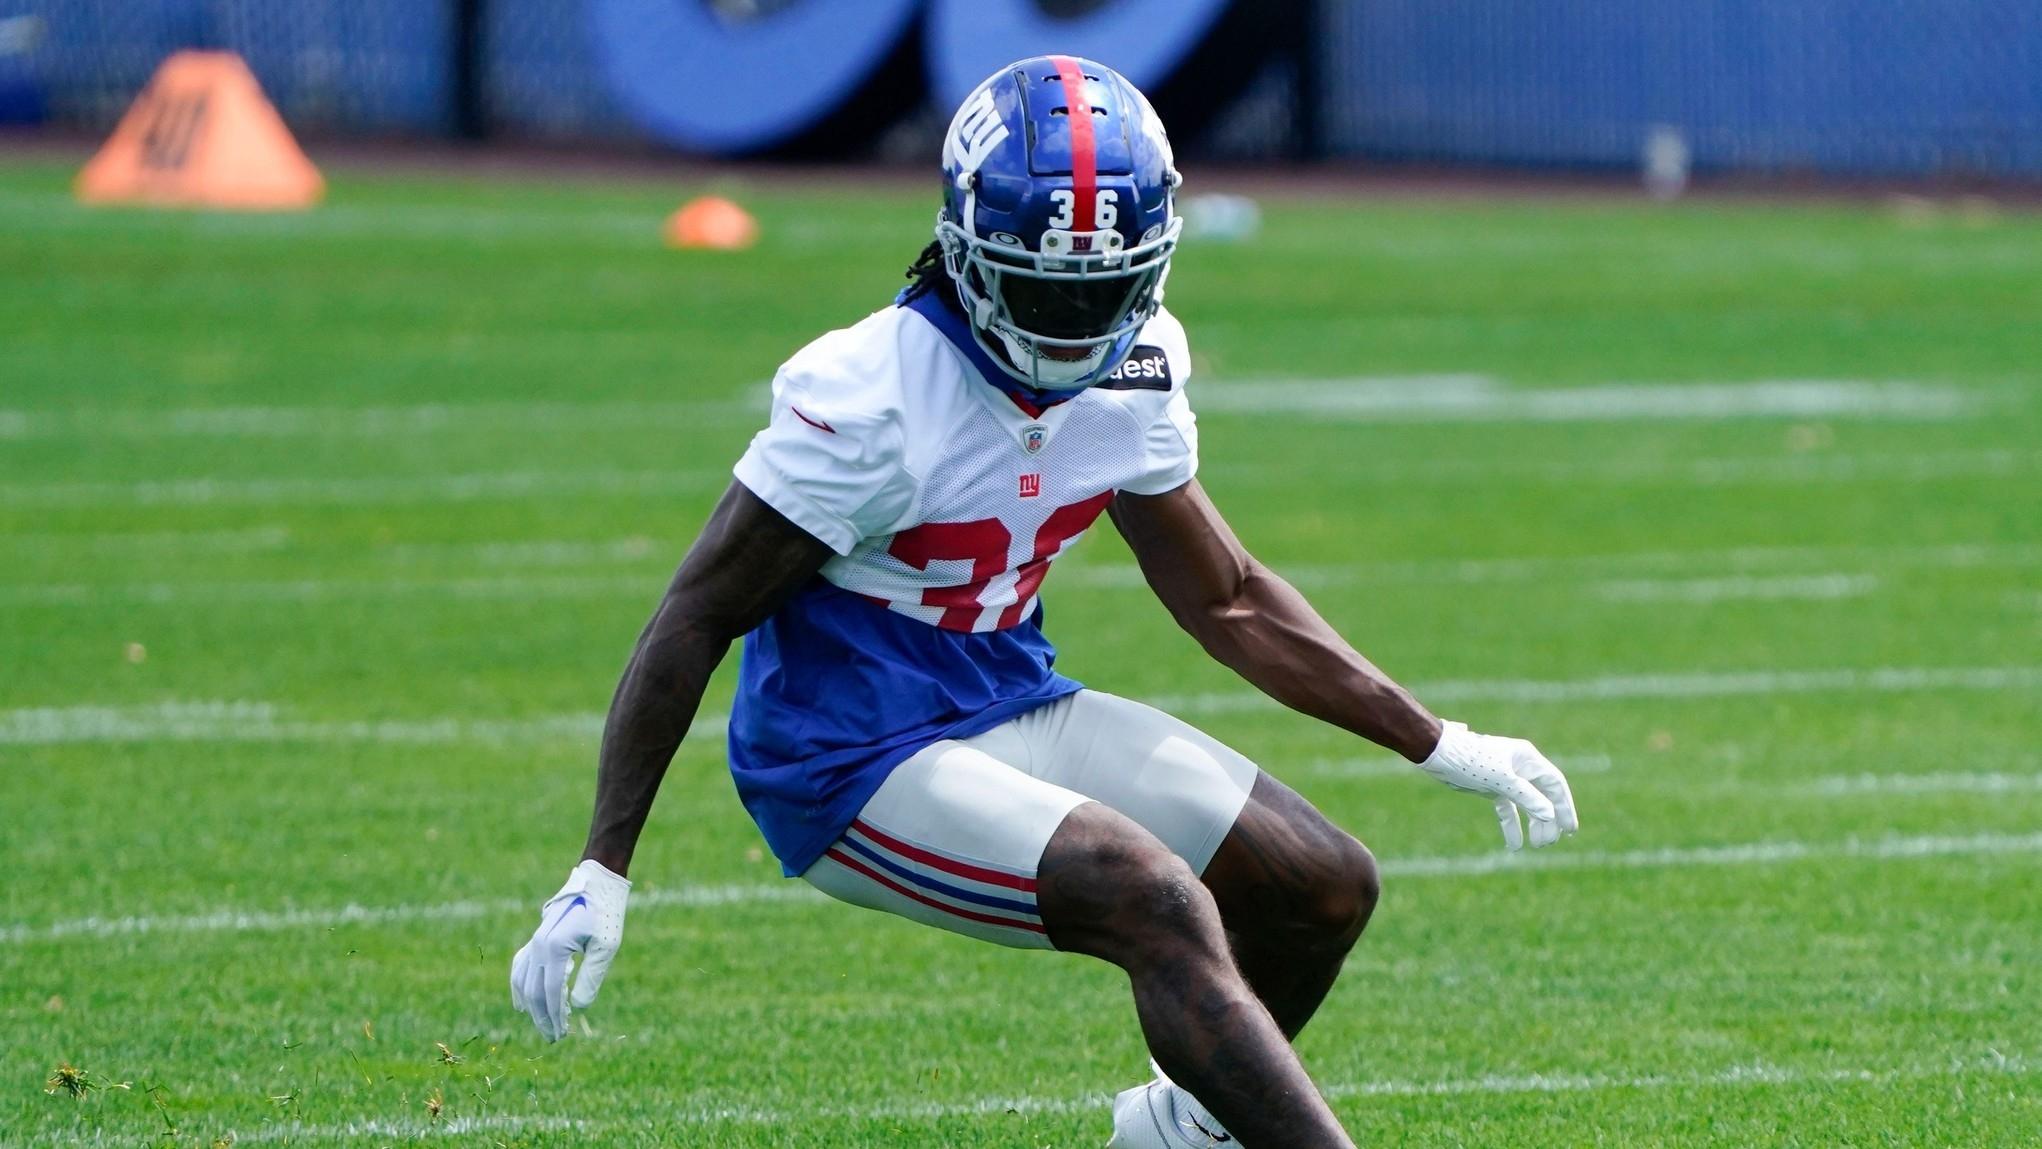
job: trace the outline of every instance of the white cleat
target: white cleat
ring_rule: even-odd
[[[1202,1105],[1158,1070],[1155,1080],[1117,1094],[1113,1105],[1114,1133],[1106,1149],[1207,1149],[1234,1145],[1233,1139]]]

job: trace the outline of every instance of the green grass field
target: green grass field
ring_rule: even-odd
[[[747,254],[675,254],[656,242],[661,215],[695,187],[336,176],[326,207],[282,218],[79,209],[66,198],[67,169],[18,162],[0,169],[0,1144],[563,1145],[1089,1146],[1106,1140],[1105,1097],[1147,1075],[1121,977],[1081,958],[1004,951],[817,899],[781,879],[732,793],[714,730],[684,746],[634,867],[639,892],[621,960],[573,1039],[549,1048],[507,1003],[506,962],[579,853],[602,708],[647,611],[760,417],[763,380],[800,342],[883,304],[926,234],[930,196],[866,189],[741,188],[766,237]],[[1451,718],[1536,739],[1572,771],[1584,832],[1541,856],[1505,859],[1489,811],[1343,735],[1255,701],[1173,629],[1103,525],[1048,581],[1049,624],[1069,671],[1099,688],[1164,701],[1261,761],[1374,847],[1388,875],[1377,919],[1301,1049],[1361,1144],[2028,1146],[2042,1134],[2042,220],[1818,205],[1335,202],[1270,202],[1258,243],[1186,246],[1169,286],[1198,358],[1205,483],[1249,543],[1371,654]],[[43,1087],[60,1062],[104,1085],[79,1100]],[[727,707],[733,658],[704,711]]]

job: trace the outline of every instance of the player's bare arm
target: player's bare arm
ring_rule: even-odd
[[[731,484],[678,569],[634,649],[612,700],[600,751],[595,809],[582,861],[561,891],[542,908],[541,929],[514,958],[511,979],[513,1005],[529,1014],[549,1040],[565,1036],[569,1009],[590,1006],[621,943],[630,860],[663,778],[696,713],[707,681],[733,644],[813,577],[831,551],[737,483]],[[575,954],[585,953],[569,1000],[567,984]]]
[[[1215,659],[1285,706],[1345,729],[1420,763],[1439,743],[1443,724],[1414,698],[1350,646],[1295,589],[1248,553],[1196,479],[1170,492],[1152,497],[1122,493],[1109,508],[1113,522],[1132,548],[1146,580],[1176,621]]]
[[[1148,582],[1175,619],[1211,656],[1284,705],[1352,732],[1399,753],[1450,786],[1492,798],[1507,846],[1515,850],[1524,843],[1520,812],[1530,821],[1530,844],[1542,847],[1579,828],[1565,776],[1527,741],[1475,734],[1459,723],[1444,723],[1347,643],[1294,588],[1248,553],[1195,479],[1163,495],[1120,494],[1109,509],[1115,523],[1132,548]]]
[[[831,553],[828,547],[792,523],[741,485],[732,483],[679,567],[633,651],[610,705],[600,752],[595,810],[583,855],[623,877],[667,768],[692,721],[709,678],[734,642],[770,615],[817,572]]]

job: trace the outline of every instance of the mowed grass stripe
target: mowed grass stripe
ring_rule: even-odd
[[[1842,860],[1884,862],[2042,853],[2042,832],[2026,834],[1918,835],[1832,841],[1771,840],[1739,844],[1612,851],[1582,850],[1572,843],[1537,851],[1387,858],[1379,862],[1385,876],[1395,879],[1467,878],[1561,870],[1617,871],[1736,866],[1764,866],[1806,861]],[[231,908],[184,916],[87,917],[40,925],[20,924],[0,927],[0,944],[14,945],[76,938],[102,938],[161,933],[262,932],[332,928],[344,925],[378,926],[428,920],[466,919],[537,910],[536,901],[507,898],[375,907],[349,905],[326,909],[249,910]],[[643,891],[631,901],[636,908],[670,905],[713,907],[758,903],[816,903],[827,899],[804,884],[788,881],[771,884],[705,886]]]

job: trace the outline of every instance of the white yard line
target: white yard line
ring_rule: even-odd
[[[1284,775],[1294,773],[1321,777],[1344,778],[1422,778],[1410,762],[1393,756],[1381,757],[1358,757],[1309,760],[1301,763],[1276,765],[1271,768]],[[1598,754],[1553,755],[1553,761],[1570,777],[1578,775],[1606,773],[1613,769],[1614,763],[1610,756]]]
[[[1942,1062],[1883,1069],[1855,1068],[1799,1068],[1756,1062],[1700,1073],[1630,1075],[1576,1074],[1508,1074],[1429,1081],[1387,1081],[1335,1083],[1325,1090],[1333,1098],[1361,1096],[1411,1096],[1588,1092],[1680,1088],[1745,1087],[1763,1085],[1818,1083],[1876,1083],[1937,1078],[1973,1073],[2026,1075],[2037,1071],[2037,1065],[2025,1058],[1990,1055],[1966,1062]]]
[[[16,221],[30,227],[103,232],[162,232],[255,241],[366,237],[393,237],[473,243],[530,240],[549,245],[593,243],[631,250],[658,250],[667,207],[593,206],[579,209],[506,204],[482,205],[427,203],[323,204],[316,211],[299,213],[114,211],[79,205],[69,196],[0,191],[0,222]],[[849,235],[875,239],[898,238],[896,223],[883,217],[838,216],[826,219],[790,220],[765,232],[765,244],[795,247],[842,243]],[[685,197],[685,188],[665,188],[675,204]]]
[[[470,543],[428,542],[400,544],[371,552],[371,556],[400,566],[441,562],[493,570],[521,567],[639,566],[651,562],[674,564],[689,546],[686,538],[656,539],[642,534],[618,538],[591,540],[547,539]]]
[[[193,478],[126,481],[19,481],[0,484],[0,505],[25,508],[190,505],[303,505],[370,504],[603,494],[657,495],[718,489],[729,480],[727,468],[719,467],[681,470],[564,470],[400,476]],[[1921,454],[1827,455],[1642,460],[1635,462],[1545,462],[1510,459],[1442,461],[1359,468],[1325,467],[1317,473],[1329,482],[1391,487],[1511,481],[1643,483],[1660,482],[1699,486],[1828,483],[1878,479],[1920,481],[1956,478],[2018,477],[2042,468],[2042,452],[1998,448]],[[1295,485],[1295,478],[1283,468],[1243,465],[1207,467],[1215,486]]]
[[[0,944],[48,941],[77,937],[99,939],[160,933],[271,932],[359,925],[373,926],[424,921],[451,921],[537,911],[537,903],[529,899],[505,898],[372,907],[351,904],[339,907],[273,910],[224,909],[189,915],[140,915],[78,918],[39,926],[0,926]],[[680,906],[700,908],[759,903],[821,901],[825,897],[804,883],[787,881],[771,884],[687,886],[643,891],[632,898],[632,906]]]
[[[1471,374],[1388,378],[1231,380],[1200,390],[1194,401],[1202,412],[1362,422],[1431,423],[1454,422],[1542,423],[1747,418],[1864,418],[1917,421],[1968,416],[1985,407],[1981,396],[1953,387],[1903,381],[1817,380],[1765,380],[1731,383],[1616,383],[1558,388],[1512,387],[1492,377]]]
[[[1877,573],[1798,575],[1781,568],[1851,564],[1873,571],[2003,569],[2042,566],[2042,544],[1956,543],[1894,546],[1760,546],[1595,555],[1368,561],[1341,564],[1277,563],[1278,572],[1292,583],[1307,590],[1383,584],[1476,585],[1554,580],[1574,583],[1633,579],[1644,585],[1654,575],[1693,576],[1705,571],[1750,576],[1760,588],[1770,578],[1878,578]],[[400,567],[445,562],[469,569],[631,567],[668,563],[686,549],[686,539],[630,535],[607,538],[404,543],[370,548],[361,556]],[[0,535],[0,553],[126,552],[180,554],[238,553],[284,549],[295,541],[317,543],[281,524],[244,529]],[[176,594],[178,583],[0,585],[0,601],[86,602],[99,593],[130,597]],[[1048,585],[1070,589],[1147,589],[1139,568],[1125,563],[1088,564],[1081,560],[1062,562]],[[362,594],[381,584],[364,580],[287,580],[290,586],[362,588]],[[226,594],[236,583],[216,581],[207,595]],[[293,593],[308,597],[321,592],[309,589]],[[255,587],[286,585],[276,580]]]
[[[94,706],[35,708],[0,711],[0,745],[57,745],[87,743],[227,742],[304,742],[392,744],[526,744],[546,740],[592,742],[601,736],[605,717],[599,712],[560,714],[521,719],[481,719],[449,716],[343,720],[307,719],[273,703],[253,701],[190,701],[120,707]],[[720,737],[727,719],[719,713],[702,713],[688,732],[692,738]]]
[[[192,505],[358,505],[617,494],[643,496],[701,493],[720,489],[730,480],[727,469],[648,470],[524,471],[406,476],[340,477],[201,478],[184,480],[19,482],[0,484],[0,504],[16,508]]]
[[[1816,574],[1761,577],[1744,575],[1717,578],[1612,580],[1594,585],[1597,595],[1612,602],[1705,604],[1723,601],[1833,600],[1865,596],[1878,587],[1878,576],[1860,573],[1833,572]]]
[[[1567,559],[1515,559],[1356,564],[1349,566],[1281,565],[1277,572],[1300,590],[1324,590],[1379,583],[1478,584],[1549,579],[1579,584],[1606,601],[1631,603],[1826,600],[1863,596],[1877,589],[1881,576],[1867,572],[1596,580],[1595,574],[1711,566],[1757,567],[1821,553],[1818,548],[1779,548],[1772,559],[1764,547],[1726,550]],[[658,576],[648,575],[558,574],[389,578],[156,581],[152,582],[0,584],[0,605],[91,606],[107,603],[314,601],[413,595],[475,598],[653,596],[659,589]],[[612,540],[405,544],[370,550],[365,555],[399,567],[448,562],[468,569],[614,567],[661,568],[685,551],[685,543],[631,536]],[[1970,569],[2042,565],[2042,546],[1896,548],[1883,555],[1838,547],[1835,557],[1860,557],[1899,568]],[[1146,590],[1139,568],[1125,564],[1081,566],[1052,578],[1051,586],[1085,590]],[[192,535],[192,552],[283,546],[282,527],[241,537],[225,532]],[[26,544],[62,550],[63,535],[0,541],[0,554]],[[137,549],[176,550],[175,534],[135,535]],[[117,548],[122,535],[90,536],[100,547]]]
[[[581,403],[535,401],[521,402],[439,403],[376,407],[264,406],[151,409],[98,408],[0,411],[0,440],[41,438],[132,439],[203,437],[234,438],[376,438],[489,431],[642,430],[649,428],[692,428],[718,417],[762,421],[767,408],[762,393],[743,398],[662,402],[592,401]]]
[[[624,1118],[505,1113],[450,1117],[436,1122],[414,1118],[372,1119],[334,1123],[274,1122],[234,1129],[236,1143],[319,1143],[362,1138],[442,1139],[487,1132],[571,1133],[584,1138],[625,1130],[656,1133],[663,1126],[779,1125],[808,1122],[931,1121],[982,1116],[1098,1114],[1103,1127],[1112,1098],[1104,1092],[1066,1096],[996,1095],[957,1101],[895,1101],[853,1105],[685,1105],[648,1108]],[[1975,1076],[2028,1076],[2038,1071],[2032,1059],[1989,1051],[1961,1058],[1885,1067],[1841,1066],[1788,1066],[1765,1061],[1744,1062],[1706,1071],[1654,1074],[1505,1073],[1426,1079],[1387,1078],[1327,1082],[1321,1088],[1330,1098],[1494,1096],[1639,1091],[1741,1089],[1770,1086],[1874,1085]],[[70,1131],[28,1142],[32,1145],[122,1143],[135,1139],[89,1133],[84,1141]]]
[[[107,532],[69,534],[53,533],[0,535],[0,554],[54,553],[67,555],[80,551],[97,553],[194,554],[238,554],[285,549],[293,536],[289,527],[271,525],[255,527],[212,530]]]
[[[1500,873],[1581,869],[1628,870],[1777,864],[1804,860],[1843,859],[1886,861],[1954,856],[2027,855],[2042,853],[2042,832],[2023,834],[1981,834],[1962,836],[1896,836],[1873,839],[1848,838],[1837,842],[1816,843],[1794,840],[1778,840],[1732,845],[1621,851],[1580,850],[1563,847],[1534,851],[1454,856],[1387,858],[1381,864],[1384,875],[1396,878],[1468,877]]]
[[[1422,463],[1369,464],[1344,461],[1314,466],[1314,482],[1333,488],[1367,487],[1373,490],[1413,486],[1487,484],[1508,481],[1555,483],[1670,484],[1703,487],[1755,485],[1795,485],[1885,481],[1930,481],[1950,479],[2021,476],[2042,468],[2042,451],[1995,448],[1976,448],[1939,452],[1846,454],[1815,451],[1798,454],[1680,459],[1656,456],[1631,460],[1545,460],[1510,456],[1428,460]],[[1220,463],[1201,467],[1212,489],[1281,486],[1296,489],[1296,470],[1259,463]]]
[[[1425,696],[1443,701],[1558,702],[1643,698],[1688,698],[1791,693],[1883,693],[1933,690],[2010,691],[2042,689],[2042,667],[1892,667],[1861,669],[1680,673],[1605,676],[1579,680],[1475,680],[1438,682],[1424,688]]]
[[[1970,450],[1917,453],[1880,453],[1856,455],[1812,453],[1771,458],[1658,459],[1628,463],[1600,464],[1554,464],[1532,470],[1532,476],[1563,482],[1590,479],[1612,482],[1672,482],[1697,486],[1784,485],[1857,482],[1875,480],[1912,482],[2021,475],[2042,468],[2042,452],[1986,448]]]
[[[0,711],[0,745],[167,741],[500,742],[547,738],[588,738],[601,732],[602,714],[591,712],[499,720],[444,716],[410,719],[329,720],[304,718],[268,702],[234,700],[169,702],[134,706],[47,707]],[[1576,680],[1450,680],[1417,685],[1416,694],[1439,703],[1550,703],[1639,699],[1678,699],[1821,692],[1884,693],[1928,690],[2007,691],[2042,689],[2042,667],[1889,668],[1603,676]],[[1276,708],[1277,704],[1256,691],[1157,696],[1145,701],[1168,712],[1209,715]],[[694,732],[698,737],[721,731],[724,715],[703,714]]]
[[[525,207],[424,204],[323,204],[316,212],[282,213],[108,211],[80,206],[69,197],[0,192],[0,220],[17,219],[38,227],[99,231],[138,231],[262,238],[385,236],[472,241],[530,237],[553,243],[567,238],[577,242],[606,241],[625,247],[647,249],[658,246],[661,215],[657,212],[613,209],[573,211]]]
[[[1272,564],[1287,581],[1306,589],[1389,583],[1423,583],[1469,585],[1557,580],[1574,581],[1650,575],[1690,575],[1707,569],[1758,576],[1784,567],[1850,564],[1884,570],[1910,569],[1955,570],[2042,566],[2042,544],[1959,543],[1895,546],[1765,546],[1591,555],[1419,560],[1364,561],[1346,564]],[[1075,565],[1051,576],[1051,584],[1122,589],[1147,586],[1138,568],[1132,564]]]
[[[1871,795],[1902,795],[1944,793],[1971,793],[1994,794],[2042,792],[2042,773],[1989,772],[1939,772],[1915,774],[1884,774],[1864,773],[1822,776],[1796,788],[1802,791],[1828,796]]]
[[[1629,870],[1764,865],[1835,859],[1882,862],[1931,858],[2042,854],[2042,832],[2026,834],[1982,834],[1963,836],[1900,836],[1820,842],[1781,840],[1729,845],[1621,851],[1581,850],[1570,844],[1537,851],[1385,858],[1381,864],[1385,876],[1401,880],[1483,876],[1553,870]],[[531,901],[505,898],[431,904],[274,910],[225,909],[184,916],[91,917],[50,923],[0,926],[0,944],[22,944],[78,937],[103,938],[159,933],[255,932],[465,919],[536,910]],[[769,902],[813,903],[823,898],[803,883],[785,881],[772,884],[707,886],[645,891],[633,899],[634,907],[669,905],[711,907]]]
[[[1999,794],[2042,792],[2042,771],[2025,773],[2002,771],[1964,772],[1945,771],[1925,773],[1856,773],[1823,775],[1795,782],[1774,783],[1739,780],[1708,784],[1707,788],[1746,794],[1793,794],[1829,797],[1860,795],[1878,796],[1952,793]],[[1312,760],[1280,766],[1282,773],[1341,779],[1406,779],[1415,781],[1422,777],[1409,763],[1397,757],[1356,757]],[[1554,760],[1569,777],[1608,773],[1616,768],[1612,756],[1595,754],[1555,755]],[[1655,779],[1632,776],[1632,780],[1675,782],[1673,777],[1662,774]]]
[[[0,605],[37,606],[92,606],[110,603],[133,604],[307,602],[423,596],[470,600],[636,597],[651,605],[663,587],[656,575],[513,575],[451,578],[243,580],[99,584],[0,585]]]
[[[1675,673],[1604,676],[1572,680],[1449,680],[1415,685],[1414,693],[1432,703],[1492,702],[1533,704],[1636,699],[1679,699],[1803,693],[1883,693],[1937,690],[1997,692],[2042,689],[2042,667],[1922,668],[1891,667],[1864,669]],[[1158,708],[1176,713],[1209,715],[1276,709],[1277,703],[1257,691],[1234,691],[1153,696],[1145,700]]]
[[[304,718],[270,702],[197,700],[126,706],[45,707],[0,711],[0,745],[169,741],[309,741],[410,742],[515,741],[541,737],[584,738],[600,733],[603,715],[591,712],[496,720],[449,716],[408,719],[329,720]],[[1416,685],[1417,695],[1438,702],[1548,703],[1638,699],[1675,699],[1818,692],[1883,693],[1928,690],[2010,691],[2042,689],[2042,667],[1889,668],[1627,675],[1571,680],[1448,680]],[[1277,704],[1257,691],[1155,696],[1144,700],[1162,710],[1188,714],[1218,714],[1276,708]],[[704,713],[693,732],[698,737],[721,730],[726,716]]]

